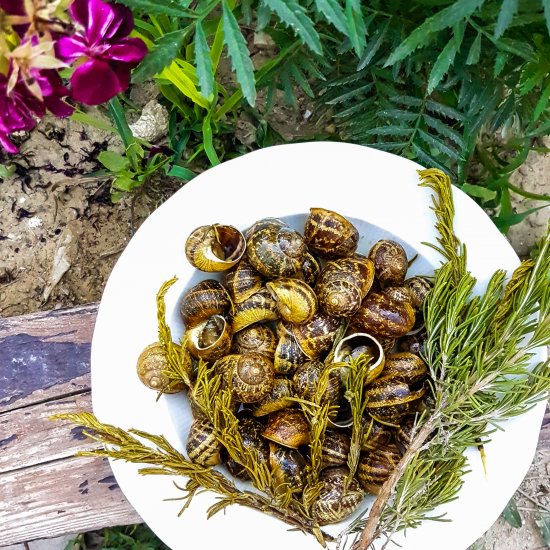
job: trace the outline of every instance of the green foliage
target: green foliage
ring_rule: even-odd
[[[104,550],[169,550],[167,546],[159,539],[156,536],[146,524],[138,524],[121,527],[106,528],[99,532],[95,532],[80,534],[66,545],[65,550],[86,550],[94,548],[100,548]]]
[[[513,497],[508,503],[502,512],[502,516],[505,521],[511,526],[515,528],[520,528],[522,525],[522,519],[516,504],[516,503]]]

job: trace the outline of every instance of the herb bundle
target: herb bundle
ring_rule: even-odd
[[[397,530],[417,526],[426,519],[442,519],[431,514],[436,507],[457,497],[466,465],[464,449],[486,439],[492,429],[506,419],[522,413],[547,395],[550,388],[550,368],[548,360],[529,369],[534,350],[550,343],[550,253],[550,234],[546,235],[531,259],[523,262],[506,285],[504,271],[496,271],[482,296],[474,296],[472,292],[476,281],[466,268],[466,247],[460,243],[453,231],[454,212],[450,181],[440,170],[421,170],[422,184],[435,192],[433,207],[437,218],[438,244],[432,244],[446,260],[436,271],[434,286],[424,306],[427,337],[424,354],[431,376],[431,403],[417,419],[408,449],[382,488],[367,517],[356,520],[341,535],[340,542],[350,535],[356,537],[355,549],[367,549],[379,536],[386,536],[388,541]],[[238,464],[242,465],[261,493],[238,489],[230,479],[214,468],[195,465],[171,446],[165,438],[135,430],[126,431],[100,422],[92,415],[85,413],[56,416],[86,426],[89,437],[105,444],[105,448],[81,454],[112,457],[152,465],[140,470],[142,474],[181,475],[187,477],[182,512],[198,490],[206,489],[222,496],[209,510],[209,517],[231,504],[238,503],[265,512],[315,536],[322,545],[331,539],[317,524],[312,513],[312,504],[320,492],[319,471],[321,444],[329,417],[329,406],[321,401],[329,378],[328,368],[318,381],[312,401],[300,400],[300,406],[313,427],[310,464],[302,497],[297,498],[290,489],[276,484],[268,469],[243,443],[232,406],[230,392],[220,388],[220,374],[201,361],[189,397],[214,426],[216,437]],[[348,459],[350,473],[357,469],[358,441],[362,429],[360,421],[365,403],[362,393],[370,362],[361,356],[349,363],[345,389],[353,420],[352,444]],[[159,338],[167,353],[167,372],[171,379],[184,379],[183,354],[176,353],[164,318],[163,301],[169,283],[158,292]]]

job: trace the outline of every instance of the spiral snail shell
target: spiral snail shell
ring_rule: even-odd
[[[229,225],[214,224],[197,227],[189,236],[186,241],[185,248],[185,252],[188,260],[194,267],[202,271],[209,272],[218,272],[227,270],[236,264],[242,257],[246,248],[246,242],[242,233],[234,227]]]
[[[309,425],[302,411],[298,409],[285,409],[274,412],[269,416],[268,423],[262,434],[266,438],[285,447],[297,448],[310,442],[310,438]]]
[[[350,449],[350,437],[345,432],[326,429],[322,447],[322,454],[321,456],[322,468],[337,466],[347,464],[348,456]]]
[[[425,300],[433,285],[428,278],[420,276],[415,276],[404,281],[403,286],[408,288],[411,299],[412,306],[417,310],[421,310]]]
[[[274,369],[277,374],[286,375],[294,373],[298,366],[309,360],[308,356],[302,350],[293,334],[285,327],[281,323],[280,335],[274,358]]]
[[[302,324],[310,321],[313,317],[317,310],[317,296],[311,287],[306,283],[298,279],[286,278],[279,278],[267,283],[266,287],[271,293],[277,303],[277,308],[281,318],[287,322],[295,324]]]
[[[263,462],[267,464],[269,459],[269,443],[260,435],[263,428],[261,423],[254,419],[246,417],[239,420],[239,432],[242,439],[243,447],[247,450],[254,453],[259,462]],[[232,475],[240,479],[245,480],[251,479],[247,473],[246,468],[233,459],[229,457],[225,462],[226,467]]]
[[[299,494],[303,489],[305,478],[306,461],[297,449],[285,447],[272,442],[269,442],[269,460],[271,471],[277,490],[284,493],[288,487],[295,494]]]
[[[176,393],[183,390],[185,386],[184,382],[171,380],[164,372],[168,366],[167,358],[162,345],[159,341],[147,346],[141,353],[137,361],[137,373],[139,378],[144,385],[151,389],[168,393]],[[191,372],[191,364],[189,360],[189,364],[184,366],[190,375]],[[176,344],[173,345],[177,348],[181,347]]]
[[[247,353],[240,355],[233,355],[230,375],[232,392],[238,402],[247,403],[252,403],[260,401],[269,394],[273,387],[274,381],[274,374],[272,361],[262,354],[256,353]]]
[[[403,284],[408,267],[408,262],[405,250],[399,243],[391,240],[380,240],[374,244],[370,251],[368,256],[374,265],[377,280],[384,286],[393,286]]]
[[[293,325],[290,329],[302,351],[311,359],[317,359],[325,352],[329,350],[333,343],[337,333],[341,325],[341,321],[322,312],[317,312],[309,322],[299,325]]]
[[[213,279],[207,279],[200,282],[187,291],[182,298],[180,306],[180,313],[183,321],[187,328],[193,327],[215,314],[222,315],[228,311],[231,305],[231,301],[227,291],[219,282]]]
[[[310,253],[306,252],[300,269],[297,274],[306,283],[313,288],[317,280],[321,271],[321,268],[316,258]]]
[[[210,362],[215,361],[230,352],[231,344],[232,334],[230,325],[222,315],[214,315],[196,326],[187,330],[184,337],[187,348],[193,357]]]
[[[362,420],[361,418],[362,429],[361,450],[366,451],[372,451],[390,442],[392,438],[392,429],[385,425],[378,423],[374,419],[367,415],[363,415]]]
[[[277,344],[277,338],[272,329],[264,324],[253,324],[235,334],[233,340],[232,353],[243,354],[241,353],[255,352],[260,353],[268,357],[273,358]]]
[[[267,288],[263,288],[245,300],[235,305],[232,326],[233,334],[255,323],[267,321],[275,321],[278,317],[277,304]]]
[[[276,411],[294,406],[294,402],[289,398],[293,397],[293,393],[292,382],[286,378],[275,378],[272,390],[259,402],[253,411],[253,415],[257,417],[266,415]]]
[[[296,396],[309,401],[315,401],[315,396],[319,381],[323,372],[326,367],[323,362],[316,360],[311,360],[299,366],[294,374],[292,381]],[[337,371],[329,373],[326,390],[319,403],[321,405],[328,403],[334,405],[338,403],[340,393],[341,385],[340,377]]]
[[[222,282],[232,299],[234,303],[240,303],[259,291],[262,287],[262,277],[260,273],[254,269],[245,256],[233,267],[222,274]]]
[[[390,354],[386,356],[386,360],[384,368],[382,372],[381,379],[389,379],[401,380],[410,385],[416,384],[426,379],[428,375],[428,368],[425,362],[419,356],[409,352],[400,352],[398,353]]]
[[[369,493],[374,494],[378,494],[382,485],[386,481],[398,464],[401,458],[399,450],[395,444],[390,443],[379,448],[371,452],[363,454],[358,465],[357,476],[362,487]]]
[[[190,461],[203,466],[215,466],[221,462],[220,451],[221,453],[221,445],[215,435],[215,430],[212,424],[203,416],[200,416],[192,422],[186,444],[186,450]]]

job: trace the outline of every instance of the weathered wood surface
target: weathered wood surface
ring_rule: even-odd
[[[79,428],[67,422],[50,422],[49,417],[55,413],[91,410],[90,387],[90,355],[91,341],[98,305],[93,305],[10,318],[0,319],[0,546],[42,538],[118,525],[140,522],[140,518],[127,502],[115,481],[107,460],[75,457],[76,451],[94,449],[97,445],[86,439]],[[550,451],[550,412],[548,408],[541,429],[538,450]]]
[[[81,429],[67,422],[53,422],[48,419],[52,414],[82,410],[91,411],[90,384],[90,346],[97,310],[97,304],[76,308],[9,318],[0,321],[0,546],[70,533],[140,522],[140,517],[127,502],[115,481],[107,460],[75,457],[77,451],[98,447],[82,435]]]

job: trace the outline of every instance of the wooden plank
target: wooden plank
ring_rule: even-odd
[[[141,518],[129,504],[116,483],[107,460],[87,457],[72,457],[0,475],[0,503],[9,503],[9,506],[0,506],[0,546],[19,543],[36,539],[53,537],[73,532],[83,532],[110,526],[142,523]]]
[[[98,304],[91,304],[74,308],[37,313],[23,316],[0,319],[0,413],[68,395],[72,395],[90,390],[90,356],[91,342]]]

